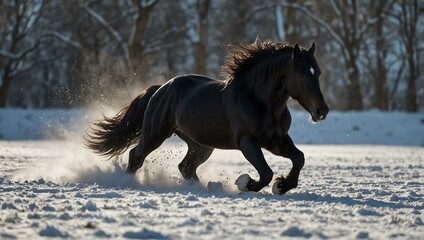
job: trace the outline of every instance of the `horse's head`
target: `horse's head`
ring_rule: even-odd
[[[313,121],[317,122],[325,119],[329,111],[329,107],[325,101],[319,84],[320,69],[314,56],[315,44],[313,43],[309,50],[300,49],[297,43],[293,48],[292,57],[292,70],[287,83],[287,91],[290,97],[298,101],[303,108],[310,113]]]

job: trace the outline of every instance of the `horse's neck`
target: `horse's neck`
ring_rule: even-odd
[[[262,83],[257,83],[257,84],[254,88],[255,91],[258,97],[264,101],[274,104],[277,101],[283,105],[287,102],[289,96],[288,95],[286,90],[286,79],[285,77],[283,81],[279,81],[275,79],[269,79]]]

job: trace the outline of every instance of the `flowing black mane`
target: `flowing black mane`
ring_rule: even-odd
[[[226,87],[232,84],[236,84],[241,81],[250,86],[252,86],[257,80],[268,79],[274,77],[278,77],[278,75],[281,70],[281,66],[286,60],[290,58],[293,50],[293,47],[285,43],[276,42],[275,43],[269,40],[262,42],[257,38],[255,42],[251,44],[239,43],[236,45],[232,45],[228,46],[227,61],[222,68],[222,72],[226,77]]]

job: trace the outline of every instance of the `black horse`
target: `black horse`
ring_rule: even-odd
[[[281,43],[274,43],[270,41],[261,42],[257,39],[254,43],[229,46],[227,61],[222,70],[227,74],[227,80],[221,81],[198,75],[187,75],[175,77],[162,85],[151,86],[115,116],[98,122],[90,129],[86,145],[98,153],[110,157],[121,154],[132,145],[139,142],[130,152],[127,172],[134,174],[143,164],[146,157],[174,133],[188,144],[188,152],[178,167],[184,179],[199,180],[195,170],[207,160],[215,148],[226,149],[239,149],[258,172],[260,177],[258,181],[252,179],[246,174],[241,175],[236,183],[241,191],[259,191],[272,181],[273,174],[264,157],[261,148],[267,149],[274,154],[288,158],[292,161],[293,167],[286,178],[278,177],[272,188],[274,193],[283,194],[297,186],[300,171],[304,164],[304,155],[294,144],[288,133],[291,122],[291,116],[286,104],[289,97],[297,100],[304,109],[309,112],[314,122],[324,120],[329,110],[320,89],[319,83],[320,69],[314,56],[315,43],[307,50]]]

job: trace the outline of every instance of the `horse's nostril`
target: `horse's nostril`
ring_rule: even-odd
[[[321,120],[325,119],[326,116],[328,112],[326,109],[318,108],[316,111],[317,117],[318,115],[319,120]]]

